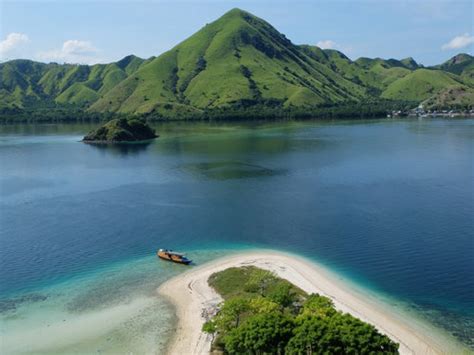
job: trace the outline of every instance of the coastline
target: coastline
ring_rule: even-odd
[[[88,140],[82,139],[78,142],[86,143],[84,144],[98,145],[119,144],[139,144],[150,143],[154,141],[155,139],[159,138],[159,135],[157,135],[153,138],[152,138],[141,140],[126,141],[112,140]]]
[[[228,268],[251,265],[275,272],[278,276],[287,280],[309,293],[318,293],[332,299],[336,308],[375,326],[379,330],[401,345],[399,349],[401,354],[439,354],[448,353],[454,350],[443,339],[428,331],[424,332],[412,325],[409,319],[403,319],[379,302],[349,287],[321,267],[302,257],[277,251],[260,250],[241,253],[217,259],[192,269],[165,282],[157,290],[159,294],[169,300],[175,308],[178,321],[173,338],[168,342],[167,354],[208,354],[210,349],[211,337],[201,331],[203,323],[207,320],[208,314],[213,312],[222,299],[208,284],[207,280],[211,274]]]

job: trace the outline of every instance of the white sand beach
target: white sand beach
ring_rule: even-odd
[[[200,330],[208,315],[222,299],[207,283],[210,274],[232,267],[251,265],[272,271],[281,277],[287,280],[309,293],[318,293],[332,299],[337,309],[350,314],[362,320],[372,324],[381,332],[400,344],[400,354],[434,354],[447,353],[445,341],[434,334],[423,333],[413,327],[409,319],[405,319],[384,308],[382,304],[375,301],[344,284],[333,275],[318,265],[293,255],[272,251],[252,251],[215,260],[190,270],[162,284],[158,290],[159,294],[168,298],[175,307],[178,319],[176,332],[168,348],[168,354],[209,354],[211,338]]]

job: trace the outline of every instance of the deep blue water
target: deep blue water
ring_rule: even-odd
[[[91,125],[0,126],[0,295],[3,301],[35,293],[37,289],[112,265],[130,262],[152,255],[158,246],[190,251],[235,249],[241,247],[267,247],[286,250],[307,256],[377,292],[389,295],[406,304],[435,325],[442,328],[470,346],[474,346],[474,119],[459,120],[428,120],[207,124],[163,124],[156,127],[162,136],[151,144],[101,147],[77,142]]]

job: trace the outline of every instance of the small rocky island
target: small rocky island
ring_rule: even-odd
[[[88,143],[114,143],[137,142],[150,140],[158,137],[154,129],[149,126],[145,121],[136,118],[130,119],[120,118],[118,119],[114,119],[106,123],[97,129],[90,132],[83,138],[83,142]]]

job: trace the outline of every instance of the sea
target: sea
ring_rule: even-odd
[[[175,309],[155,292],[160,283],[190,268],[157,259],[155,252],[160,247],[186,252],[193,261],[192,268],[219,257],[246,250],[271,249],[297,254],[323,267],[351,286],[378,300],[397,313],[439,333],[468,351],[474,351],[474,119],[397,119],[363,120],[338,120],[215,122],[166,122],[153,124],[160,138],[144,144],[94,145],[81,143],[82,136],[98,126],[98,122],[0,125],[0,353],[5,354],[30,353],[163,353],[176,327]]]

